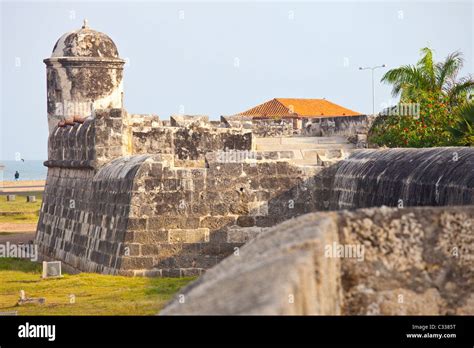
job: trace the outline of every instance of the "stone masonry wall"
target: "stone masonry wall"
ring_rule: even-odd
[[[310,202],[299,192],[293,192],[291,200],[284,194],[323,168],[298,168],[289,164],[293,152],[260,152],[248,163],[221,162],[218,158],[223,149],[252,150],[252,137],[251,132],[220,127],[188,117],[174,117],[170,125],[165,127],[157,116],[128,115],[123,109],[97,110],[94,116],[83,121],[60,126],[51,134],[49,142],[48,176],[36,239],[44,259],[61,259],[68,269],[130,275],[168,275],[173,276],[197,274],[213,266],[254,235],[288,217],[311,211]],[[145,147],[140,147],[141,141],[137,133],[144,134]],[[201,161],[197,164],[192,162],[197,159]]]
[[[336,136],[334,135],[343,136],[349,136],[357,134],[367,134],[369,127],[369,122],[366,115],[362,115],[358,116],[325,117],[305,118],[303,120],[303,128],[302,132],[307,136]]]
[[[111,109],[107,110],[96,110],[94,118],[90,117],[81,122],[77,122],[60,126],[56,126],[50,135],[48,141],[48,159],[45,164],[48,167],[73,168],[98,168],[113,159],[123,155],[127,152],[124,147],[122,134],[123,130],[122,109]]]
[[[231,127],[250,129],[256,137],[272,137],[309,136],[352,136],[358,134],[367,134],[370,126],[370,121],[366,115],[358,116],[322,117],[299,117],[300,127],[295,127],[293,118],[253,118],[249,116],[221,116],[221,121]]]
[[[216,160],[215,154],[209,154],[207,160],[207,168],[184,168],[170,166],[170,162],[161,160],[149,160],[141,166],[134,183],[128,227],[124,246],[131,250],[129,257],[124,258],[119,274],[134,275],[188,276],[200,274],[218,263],[247,241],[271,226],[286,218],[299,215],[309,208],[293,197],[294,201],[289,200],[285,194],[308,178],[313,177],[320,168],[300,168],[293,166],[279,157],[289,155],[269,152],[262,155],[252,163],[221,163]]]
[[[115,273],[123,255],[122,243],[127,229],[133,180],[137,170],[148,156],[137,156],[117,159],[104,166],[98,171],[91,169],[49,167],[35,242],[43,259],[62,260],[66,269],[111,274]]]
[[[214,128],[192,125],[185,127],[142,127],[138,129],[132,129],[133,149],[133,154],[145,154],[149,153],[168,154],[174,154],[178,160],[204,160],[205,154],[208,152],[227,149],[244,150],[251,150],[252,146],[252,134],[249,132],[243,132],[236,129]]]
[[[93,120],[89,119],[82,123],[76,123],[73,125],[62,127],[56,127],[54,131],[50,134],[48,142],[48,157],[47,166],[64,167],[87,167],[92,168],[95,164],[95,126]]]
[[[397,205],[398,197],[391,187],[412,193],[405,205],[448,204],[470,204],[472,196],[471,148],[450,148],[460,154],[455,166],[449,170],[444,161],[447,149],[430,150],[431,161],[422,162],[428,155],[417,157],[417,150],[410,156],[398,149],[379,152],[360,151],[348,159],[328,167],[291,165],[293,151],[267,151],[254,153],[256,157],[235,162],[218,152],[207,153],[205,167],[177,167],[174,155],[138,155],[121,157],[109,162],[97,170],[88,168],[50,167],[42,210],[38,227],[37,241],[45,256],[60,259],[76,269],[127,275],[168,276],[179,276],[200,274],[234,252],[240,246],[275,224],[309,212],[337,209],[338,205],[348,202],[348,197],[363,197],[350,201],[354,204]],[[431,169],[438,174],[443,167],[443,175],[416,175]],[[387,161],[373,161],[373,156],[383,156]],[[398,177],[391,173],[391,162],[398,171]],[[347,173],[366,173],[352,177]],[[404,188],[409,182],[412,188],[408,191]],[[443,181],[443,176],[451,175],[448,181]],[[431,201],[430,191],[434,196],[438,201]],[[75,206],[70,208],[71,200],[75,202]],[[409,174],[409,181],[403,173]],[[383,173],[387,173],[386,183]]]
[[[148,275],[165,274],[180,275],[183,269],[192,268],[195,273],[213,265],[232,250],[219,250],[221,240],[213,244],[215,235],[209,245],[209,252],[200,258],[201,251],[196,251],[196,243],[185,244],[182,256],[165,257],[165,246],[151,243],[154,235],[170,230],[165,244],[173,251],[182,241],[183,236],[202,234],[203,230],[214,231],[209,226],[198,229],[195,233],[190,231],[199,213],[195,211],[192,219],[181,216],[181,201],[177,201],[178,197],[185,198],[189,204],[197,204],[189,201],[194,188],[203,190],[198,193],[205,196],[208,182],[203,181],[208,170],[204,166],[205,154],[212,150],[235,149],[248,150],[252,148],[252,136],[250,132],[225,128],[191,117],[176,117],[166,126],[155,116],[129,115],[122,109],[96,110],[92,117],[72,123],[60,123],[51,134],[48,147],[49,155],[45,165],[49,167],[44,198],[37,231],[36,241],[44,258],[61,260],[71,269],[104,273],[143,274],[146,270]],[[157,161],[164,169],[164,175],[152,174],[144,183],[137,171],[142,168],[148,168],[148,161]],[[154,254],[153,247],[161,247],[160,258],[150,265],[142,254],[141,245],[137,254],[137,248],[145,239],[143,254],[147,256]],[[148,233],[140,239],[137,232],[144,217],[151,218]],[[144,189],[153,193],[149,196],[151,203],[141,201]],[[196,181],[180,180],[182,174],[188,179],[197,173],[202,177]],[[176,166],[200,167],[193,170],[180,169]],[[186,220],[183,224],[170,221],[179,218]],[[230,238],[224,241],[231,247],[234,240]],[[168,222],[160,225],[164,215]],[[217,215],[228,214],[217,209]],[[145,147],[141,147],[142,139],[146,140]],[[146,134],[141,139],[137,134]]]
[[[328,205],[331,210],[352,209],[385,205],[402,207],[409,206],[429,206],[474,204],[474,149],[467,147],[448,147],[444,148],[406,149],[360,150],[355,152],[347,159],[338,163],[334,166],[333,180],[330,184],[331,190]]]
[[[88,169],[50,168],[44,198],[36,240],[43,258],[62,260],[71,269],[112,274],[158,276],[182,276],[197,275],[218,263],[251,238],[284,219],[312,210],[302,193],[290,190],[314,175],[322,168],[298,168],[286,162],[291,153],[263,152],[251,163],[219,163],[214,154],[209,154],[207,168],[181,168],[173,166],[173,158],[165,155],[139,155],[117,158],[96,171]]]
[[[264,232],[241,248],[238,254],[233,254],[181,291],[162,311],[162,315],[200,315],[204,314],[223,315],[249,314],[268,315],[336,315],[341,314],[364,315],[474,315],[474,238],[474,210],[472,206],[458,207],[423,207],[404,209],[382,207],[352,211],[312,213],[287,221]],[[360,255],[330,252],[336,247],[360,248]]]

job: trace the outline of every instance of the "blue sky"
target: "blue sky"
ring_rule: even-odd
[[[49,56],[56,40],[65,32],[79,28],[84,17],[88,19],[91,28],[107,33],[117,44],[121,57],[128,60],[124,76],[125,106],[130,113],[156,113],[163,119],[184,110],[185,114],[208,114],[212,119],[245,110],[274,97],[303,98],[325,98],[357,111],[369,113],[372,109],[370,71],[358,71],[359,66],[387,64],[389,68],[417,62],[420,47],[431,46],[440,60],[450,52],[460,50],[465,54],[466,65],[461,74],[474,73],[473,51],[474,11],[473,1],[402,1],[394,2],[372,1],[321,1],[287,2],[280,1],[186,2],[140,1],[100,2],[3,2],[1,6],[1,72],[0,159],[13,159],[17,151],[26,159],[47,159],[46,87],[44,59]],[[377,83],[385,69],[376,72],[376,110],[395,102],[390,95],[390,87]]]

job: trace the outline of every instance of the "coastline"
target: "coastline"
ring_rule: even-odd
[[[0,181],[0,193],[29,192],[40,192],[44,191],[45,180],[20,180],[18,181]]]

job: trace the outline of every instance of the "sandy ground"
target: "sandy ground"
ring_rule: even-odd
[[[4,181],[0,182],[0,192],[23,192],[32,191],[39,192],[44,191],[45,181],[43,180],[22,180],[18,181]]]
[[[8,242],[16,244],[24,243],[28,243],[34,239],[36,231],[37,224],[25,223],[0,223],[0,244],[4,244]],[[1,232],[6,232],[9,234],[4,234]]]
[[[37,224],[35,223],[0,223],[0,243],[1,244],[8,242],[17,244],[22,243],[27,243],[34,240]],[[27,180],[22,180],[18,181],[6,181],[0,182],[0,193],[4,193],[9,192],[13,193],[18,192],[40,192],[44,190],[45,180],[39,180],[31,181]],[[2,232],[8,232],[8,234],[1,233]]]
[[[28,233],[35,232],[36,230],[37,224],[35,223],[0,223],[0,232],[17,232]]]

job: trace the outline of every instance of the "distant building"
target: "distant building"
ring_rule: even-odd
[[[325,99],[313,99],[291,98],[275,98],[271,100],[243,112],[236,114],[242,116],[250,116],[254,118],[293,118],[332,117],[355,116],[361,116],[361,113],[351,110],[331,102]]]
[[[277,123],[286,125],[286,133],[290,132],[294,134],[317,135],[325,135],[342,134],[347,135],[355,133],[357,128],[366,124],[367,116],[324,99],[281,98],[275,98],[243,112],[230,116],[223,116],[223,118],[229,121],[241,119],[251,120],[253,124],[261,128],[261,124]],[[276,135],[274,130],[267,132],[272,135]]]

